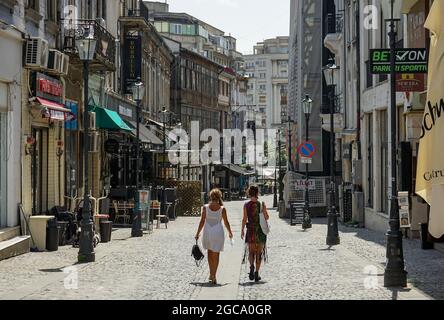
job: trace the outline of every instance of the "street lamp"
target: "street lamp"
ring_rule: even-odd
[[[398,196],[397,191],[397,121],[396,86],[396,72],[395,68],[396,64],[396,39],[397,35],[395,23],[401,19],[394,19],[394,1],[391,0],[391,7],[390,30],[389,34],[390,42],[391,86],[391,148],[392,168],[391,173],[392,189],[390,211],[390,219],[389,223],[390,227],[387,233],[387,251],[386,255],[387,259],[384,275],[384,287],[407,287],[407,273],[405,267],[403,253],[403,238],[400,230],[399,213],[399,205],[397,199]]]
[[[326,242],[328,246],[338,245],[340,241],[338,229],[338,217],[336,209],[336,196],[335,173],[335,136],[334,123],[335,101],[335,95],[336,83],[338,83],[338,77],[340,68],[335,63],[334,59],[330,58],[329,62],[323,69],[324,76],[329,89],[330,111],[330,176],[331,174],[330,183],[330,201],[328,215],[328,232]]]
[[[166,126],[168,122],[169,124],[171,113],[164,106],[161,112],[160,110],[160,115],[161,121],[163,124],[163,139],[164,137],[163,146],[163,157],[164,177],[163,182],[162,201],[162,210],[165,210],[166,206],[166,193],[165,191],[167,182],[166,157]]]
[[[83,148],[82,146],[84,169],[84,196],[82,212],[81,230],[79,244],[78,262],[81,263],[95,262],[95,255],[93,241],[94,232],[93,227],[93,223],[91,215],[91,206],[89,190],[89,181],[88,177],[89,173],[88,166],[88,153],[90,148],[89,133],[89,122],[88,101],[89,94],[88,90],[89,80],[89,64],[94,58],[97,40],[91,35],[84,38],[76,40],[76,45],[80,59],[83,63],[84,100],[84,104],[83,127],[84,131],[83,138]]]
[[[277,190],[277,167],[275,164],[274,182],[274,193],[273,204],[273,208],[277,208],[278,207]],[[279,169],[280,167],[280,143],[278,143],[277,150],[279,154]],[[277,141],[280,141],[280,130],[279,130],[276,132],[277,136]],[[278,155],[277,153],[275,156],[275,163],[276,161],[276,155]]]
[[[136,129],[137,140],[136,145],[136,184],[135,207],[135,212],[134,217],[132,223],[132,228],[131,237],[142,237],[143,235],[142,222],[141,224],[142,216],[142,207],[140,201],[140,196],[139,192],[141,189],[140,173],[141,169],[140,162],[140,104],[143,99],[145,91],[145,87],[139,77],[137,82],[132,86],[132,96],[133,100],[137,102],[136,116],[137,120]]]
[[[302,226],[303,230],[312,228],[312,225],[310,213],[309,192],[309,164],[307,163],[305,164],[306,178],[305,188],[304,205],[304,218]],[[303,110],[305,115],[306,135],[306,141],[309,142],[309,122],[310,116],[312,112],[313,101],[307,94],[305,98],[302,102]]]

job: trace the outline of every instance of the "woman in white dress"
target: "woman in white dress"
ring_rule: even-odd
[[[208,250],[208,260],[210,272],[209,280],[214,284],[217,284],[216,275],[219,263],[220,252],[224,250],[225,235],[222,224],[222,219],[228,232],[230,239],[234,237],[233,236],[230,225],[228,221],[226,209],[223,207],[222,198],[222,192],[218,189],[213,189],[209,194],[209,203],[202,208],[202,217],[195,238],[197,240],[199,239],[202,229],[204,229],[202,240],[202,244],[204,249]]]

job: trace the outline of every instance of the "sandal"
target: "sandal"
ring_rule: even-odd
[[[250,269],[249,278],[250,280],[254,280],[255,278],[254,265],[252,265],[251,267],[250,265]]]

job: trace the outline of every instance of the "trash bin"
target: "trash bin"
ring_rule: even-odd
[[[68,238],[68,228],[69,222],[67,221],[58,221],[57,224],[58,228],[59,226],[58,241],[58,245],[61,246],[65,246],[67,242]]]
[[[423,250],[427,250],[434,249],[434,246],[433,242],[429,242],[428,239],[428,223],[422,223],[420,224],[421,240],[421,246]]]
[[[112,222],[110,221],[100,221],[100,239],[102,243],[106,243],[111,241],[112,226]]]
[[[46,249],[49,251],[56,251],[58,250],[59,240],[59,231],[60,227],[58,226],[55,218],[48,220],[47,224],[46,233]]]

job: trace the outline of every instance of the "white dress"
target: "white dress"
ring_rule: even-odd
[[[202,241],[203,248],[215,252],[220,252],[224,250],[225,235],[224,230],[222,224],[222,216],[223,206],[217,211],[212,211],[209,207],[209,205],[205,205],[206,213],[206,221],[203,234]]]

